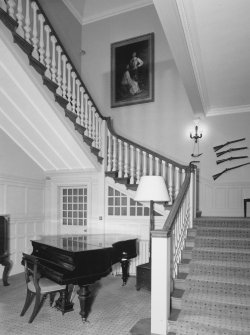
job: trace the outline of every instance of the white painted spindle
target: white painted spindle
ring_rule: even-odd
[[[68,63],[66,64],[67,70],[67,80],[66,78],[67,82],[67,101],[68,99],[67,109],[71,111],[72,110],[71,99],[72,94],[71,93],[71,71],[72,67],[70,63]]]
[[[39,59],[41,64],[45,65],[45,60],[44,56],[45,52],[44,43],[44,25],[45,19],[43,15],[39,13],[38,18],[40,25],[39,43],[39,53],[40,59]]]
[[[124,144],[124,177],[127,178],[129,173],[128,159],[129,159],[128,143],[126,141]]]
[[[23,21],[24,17],[23,13],[22,0],[18,0],[17,7],[17,13],[16,15],[18,23],[18,28],[17,26],[16,32],[23,38],[24,38]]]
[[[118,177],[121,178],[122,178],[123,174],[123,161],[122,154],[123,156],[122,146],[122,142],[119,138],[118,141]]]
[[[143,153],[141,154],[143,154],[142,173],[143,176],[147,175],[147,154],[144,150]]]
[[[62,72],[61,68],[62,52],[62,48],[58,45],[56,46],[57,56],[57,83],[58,87],[56,91],[57,94],[61,96],[62,96]]]
[[[112,136],[109,130],[108,129],[107,138],[108,143],[107,152],[107,171],[111,171],[112,167]]]
[[[30,23],[30,0],[26,0],[26,7],[25,20],[25,24],[24,28],[25,32],[25,39],[29,44],[30,42],[30,34],[31,30]]]
[[[39,60],[38,47],[38,39],[37,22],[37,15],[38,7],[36,3],[37,2],[32,2],[31,5],[31,7],[33,11],[33,23],[32,40],[33,47],[32,56],[37,60]]]
[[[92,103],[89,99],[88,104],[88,135],[90,138],[94,138],[92,136]]]
[[[76,123],[77,121],[80,125],[81,124],[80,111],[81,113],[80,108],[80,80],[78,79],[76,79],[76,110],[77,116]]]
[[[136,163],[136,182],[138,185],[141,177],[141,150],[138,148],[136,148],[136,158],[137,156]]]
[[[71,73],[72,81],[72,101],[71,99],[72,103],[71,101],[72,107],[72,112],[75,113],[76,113],[76,73],[74,71]]]
[[[51,36],[52,48],[52,53],[51,70],[51,78],[54,83],[56,83],[56,43],[57,41],[55,36],[53,35]]]
[[[130,184],[134,184],[135,182],[135,154],[134,146],[132,145],[130,145]]]
[[[14,9],[16,4],[14,0],[9,0],[7,1],[8,5],[8,13],[15,21],[15,11]]]
[[[153,157],[150,153],[149,155],[149,174],[150,176],[153,175]]]
[[[45,61],[46,67],[45,76],[50,79],[51,79],[51,73],[50,66],[51,62],[50,49],[50,38],[51,28],[47,25],[45,25],[46,39],[46,44]]]
[[[112,136],[113,140],[113,157],[112,164],[113,162],[112,166],[113,165],[112,171],[117,171],[117,138],[114,136]]]
[[[84,93],[85,91],[83,87],[81,85],[80,90],[80,102],[81,100],[80,105],[80,123],[83,127],[84,125]]]

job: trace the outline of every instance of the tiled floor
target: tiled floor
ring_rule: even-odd
[[[128,335],[131,328],[141,319],[150,317],[150,293],[144,290],[136,291],[135,286],[135,278],[131,277],[128,281],[127,286],[122,287],[122,282],[120,277],[109,276],[99,281],[93,288],[96,294],[90,315],[87,323],[82,323],[79,313],[79,304],[77,294],[74,299],[74,311],[67,313],[63,316],[60,312],[53,308],[50,308],[47,300],[36,318],[32,324],[28,324],[28,320],[33,308],[33,304],[23,317],[19,316],[23,305],[26,293],[23,276],[10,277],[10,286],[6,287],[0,286],[0,334],[3,335],[84,335]]]

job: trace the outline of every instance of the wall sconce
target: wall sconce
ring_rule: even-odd
[[[199,119],[194,121],[195,125],[195,131],[194,133],[190,133],[190,137],[192,140],[193,138],[196,144],[198,141],[198,139],[202,138],[202,134],[201,130],[199,133],[199,129],[198,127],[199,123]]]
[[[202,138],[202,132],[203,131],[199,130],[199,119],[197,119],[194,121],[195,125],[194,132],[191,132],[190,134],[190,138],[193,139],[194,139],[194,143],[193,152],[191,155],[193,157],[198,157],[202,155],[202,152],[200,155],[199,150],[199,144],[198,140]]]

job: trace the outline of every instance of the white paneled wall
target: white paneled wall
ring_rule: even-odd
[[[250,191],[250,182],[242,183],[221,183],[216,181],[200,178],[199,193],[200,196],[199,207],[198,209],[202,211],[202,216],[227,216],[242,217],[244,216],[243,209],[243,204],[244,192]],[[250,207],[247,215],[250,216]]]
[[[45,185],[44,181],[25,178],[21,178],[13,176],[2,175],[0,178],[0,214],[10,214],[10,256],[13,266],[10,275],[12,275],[24,271],[21,262],[22,252],[30,252],[32,251],[30,240],[35,238],[44,233],[44,195]],[[0,269],[0,274],[2,274],[2,266]]]

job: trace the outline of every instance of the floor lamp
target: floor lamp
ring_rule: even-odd
[[[151,231],[154,230],[154,211],[153,213],[154,202],[168,202],[170,199],[164,178],[161,176],[142,176],[139,183],[134,200],[136,201],[145,202],[149,202],[150,204],[150,216],[149,239],[149,263],[151,263]]]

